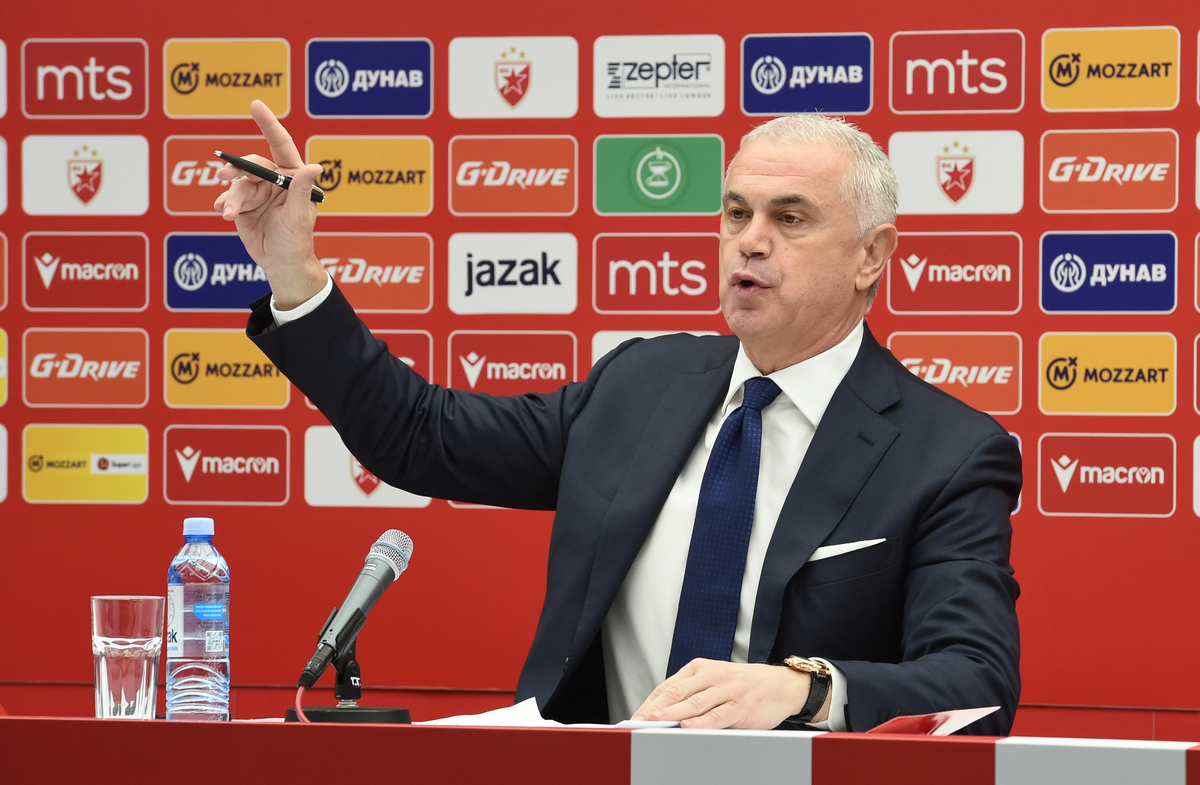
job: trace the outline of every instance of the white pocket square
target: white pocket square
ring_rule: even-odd
[[[880,538],[832,545],[820,547],[815,550],[807,562],[813,562],[837,556],[876,545],[885,542],[887,538]]]

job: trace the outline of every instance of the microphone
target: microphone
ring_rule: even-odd
[[[297,686],[307,690],[316,682],[333,659],[352,645],[357,635],[365,624],[366,615],[388,587],[407,568],[413,549],[413,542],[407,534],[392,528],[383,534],[371,547],[359,576],[339,609],[335,608],[324,628],[316,651],[304,668]]]

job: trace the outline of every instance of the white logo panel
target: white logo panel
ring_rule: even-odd
[[[22,143],[22,202],[25,213],[32,215],[144,215],[149,204],[149,147],[146,137],[131,135],[95,135],[77,136],[57,135],[27,136]]]
[[[7,52],[6,43],[0,39],[0,119],[6,115],[7,107],[7,73],[6,69],[7,57]]]
[[[574,235],[567,233],[456,233],[449,238],[449,307],[455,314],[569,314],[575,311],[577,303],[578,244]]]
[[[1015,214],[1023,208],[1024,138],[1019,131],[960,131],[898,132],[891,135],[888,144],[888,152],[900,184],[899,213],[903,215],[930,214]]]
[[[571,36],[517,36],[513,37],[456,37],[449,44],[449,111],[454,118],[566,118],[575,116],[578,109],[578,42]]]
[[[665,331],[599,331],[593,335],[592,344],[592,365],[622,343],[633,338],[642,338],[647,339],[684,332],[698,336],[712,336],[720,334],[714,331],[677,331],[667,330]]]
[[[598,117],[716,117],[725,110],[725,44],[721,35],[647,35],[643,36],[601,36],[595,41],[593,71],[594,76],[593,107]]]
[[[333,427],[329,426],[314,426],[307,429],[305,439],[304,493],[307,504],[314,507],[355,507],[422,508],[430,504],[430,498],[408,493],[383,483],[352,457]]]

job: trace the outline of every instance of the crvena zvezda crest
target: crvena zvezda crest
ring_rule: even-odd
[[[352,478],[356,484],[366,496],[370,496],[379,486],[381,481],[361,464],[352,454],[350,457],[350,469]]]
[[[494,74],[496,87],[502,97],[514,108],[528,93],[531,67],[531,62],[523,59],[526,53],[520,51],[514,46],[501,54],[502,59],[495,62]]]
[[[944,193],[952,202],[957,203],[968,193],[973,182],[975,155],[967,155],[969,149],[955,141],[950,145],[943,148],[945,154],[937,156],[937,173],[939,185]]]
[[[101,159],[68,159],[68,182],[74,194],[85,204],[89,203],[96,195],[101,185],[103,164]]]

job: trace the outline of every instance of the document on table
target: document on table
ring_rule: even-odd
[[[678,722],[661,721],[655,722],[625,720],[614,725],[598,724],[565,724],[553,720],[543,719],[533,697],[512,706],[472,715],[460,715],[427,721],[412,723],[416,725],[445,725],[487,727],[547,727],[640,729],[653,728],[672,728],[680,726]]]

